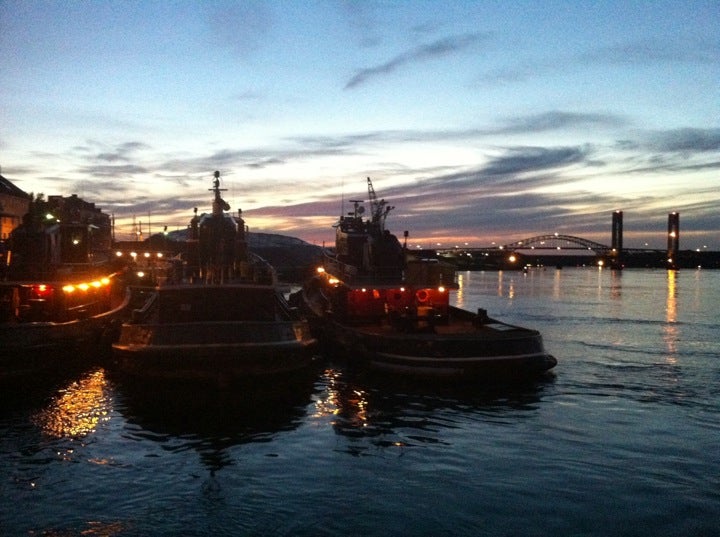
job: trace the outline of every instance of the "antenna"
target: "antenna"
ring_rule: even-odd
[[[341,209],[340,213],[342,217],[344,214],[344,177],[342,178],[341,187]]]

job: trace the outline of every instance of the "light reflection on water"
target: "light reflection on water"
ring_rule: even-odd
[[[670,364],[677,364],[677,359],[679,331],[677,324],[678,317],[677,304],[676,271],[667,271],[667,294],[666,317],[666,323],[664,327],[664,340],[667,346],[667,353],[666,361]]]
[[[46,393],[25,398],[21,392],[0,409],[0,527],[8,535],[382,535],[392,534],[511,535],[713,535],[720,515],[720,475],[717,471],[720,391],[720,337],[715,306],[720,302],[720,272],[614,271],[568,268],[497,273],[462,272],[457,303],[470,310],[481,307],[502,320],[541,329],[548,350],[560,360],[553,377],[526,385],[471,387],[420,385],[374,376],[347,367],[340,355],[294,386],[247,387],[234,391],[140,383],[114,374],[111,364],[87,369],[48,386]]]
[[[59,390],[57,394],[46,407],[33,416],[33,420],[42,430],[45,434],[57,438],[79,438],[94,432],[101,421],[109,419],[109,415],[112,408],[112,400],[107,388],[107,382],[104,369],[97,369],[88,373]]]

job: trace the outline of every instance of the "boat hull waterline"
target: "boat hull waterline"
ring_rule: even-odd
[[[476,379],[525,378],[541,375],[557,365],[557,359],[545,351],[541,334],[534,330],[518,327],[490,319],[477,328],[457,327],[462,321],[450,321],[447,326],[437,326],[432,333],[397,333],[394,328],[384,323],[375,323],[364,325],[345,324],[321,315],[316,315],[313,324],[320,338],[332,347],[375,371],[405,376],[456,379],[469,378]],[[468,312],[453,308],[462,317],[475,315]]]
[[[167,379],[218,379],[237,380],[245,378],[286,374],[308,368],[315,361],[315,340],[311,337],[308,324],[299,321],[294,323],[281,322],[275,323],[200,323],[165,325],[126,325],[119,341],[113,345],[113,353],[121,369],[127,373]]]

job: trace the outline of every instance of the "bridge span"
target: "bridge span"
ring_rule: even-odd
[[[530,266],[569,266],[598,265],[612,268],[635,267],[644,267],[667,268],[694,267],[720,268],[720,252],[672,251],[658,249],[616,248],[577,236],[553,233],[534,236],[499,246],[481,247],[457,247],[437,250],[437,256],[453,263],[459,267],[473,270],[492,269],[520,269]]]
[[[600,254],[604,254],[611,251],[611,247],[590,240],[575,236],[554,233],[554,234],[539,235],[504,245],[497,248],[509,251],[528,250],[579,250],[586,251],[590,250]]]
[[[679,213],[673,212],[668,214],[667,250],[623,248],[623,211],[617,210],[612,213],[611,246],[606,245],[580,237],[555,233],[535,236],[503,245],[483,248],[464,248],[442,249],[437,251],[437,255],[456,264],[459,268],[478,269],[488,268],[508,269],[542,265],[571,266],[594,264],[619,269],[626,267],[651,267],[671,269],[681,268],[720,268],[720,252],[689,250],[680,250],[679,245],[680,234]]]

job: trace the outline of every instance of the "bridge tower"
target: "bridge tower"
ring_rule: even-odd
[[[612,269],[613,268],[622,268],[623,260],[623,212],[619,210],[615,210],[612,215],[611,253],[610,251]]]
[[[673,212],[668,214],[668,231],[667,254],[668,269],[675,269],[677,265],[677,258],[679,251],[679,213]]]

